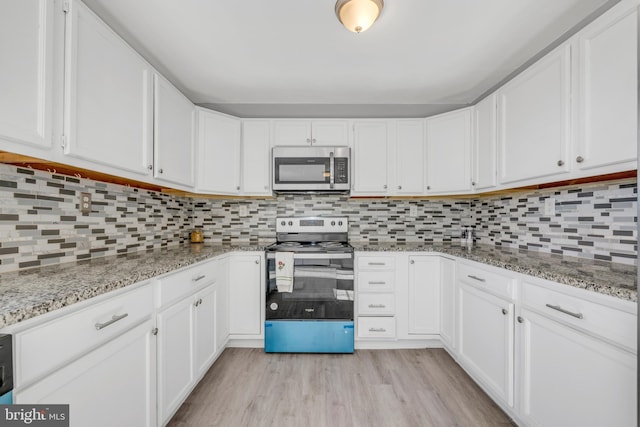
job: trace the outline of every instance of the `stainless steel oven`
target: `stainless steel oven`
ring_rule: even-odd
[[[350,147],[296,146],[275,146],[272,151],[273,167],[273,177],[272,188],[274,192],[316,192],[342,193],[350,191]]]
[[[353,248],[347,243],[348,218],[315,218],[278,218],[276,226],[278,242],[268,248],[266,253],[267,275],[265,318],[265,352],[275,352],[353,353],[354,313],[354,263]]]

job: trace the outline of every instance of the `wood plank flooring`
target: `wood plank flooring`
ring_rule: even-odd
[[[399,350],[357,350],[353,355],[281,354],[267,354],[261,349],[230,348],[225,351],[169,423],[170,427],[302,426],[322,427],[373,426],[377,427],[428,426],[441,427],[446,426],[472,427],[514,426],[509,418],[468,376],[443,349]]]

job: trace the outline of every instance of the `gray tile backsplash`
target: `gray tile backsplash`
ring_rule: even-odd
[[[348,216],[350,220],[349,236],[352,241],[431,242],[457,241],[462,227],[472,225],[478,242],[636,265],[637,254],[636,179],[474,199],[454,199],[428,200],[352,199],[342,196],[283,195],[267,199],[192,199],[0,164],[0,272],[179,244],[188,240],[188,233],[193,228],[203,228],[206,242],[269,242],[275,240],[275,218],[279,216]],[[91,193],[93,200],[92,212],[83,216],[78,209],[80,191]],[[544,199],[555,197],[556,215],[544,216]],[[246,206],[248,215],[240,218],[240,205]],[[417,216],[410,217],[411,205],[416,206]]]

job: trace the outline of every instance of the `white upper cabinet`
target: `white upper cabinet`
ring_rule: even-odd
[[[0,85],[0,139],[46,148],[51,146],[52,128],[53,22],[53,13],[54,3],[49,0],[14,0],[2,2],[2,14],[0,14],[0,57],[2,57],[2,75]]]
[[[348,120],[291,120],[273,120],[273,127],[274,136],[273,141],[273,146],[292,145],[296,146],[309,145],[338,146],[349,146],[348,131]]]
[[[399,195],[419,195],[424,193],[425,151],[424,120],[398,120],[395,124],[395,140],[393,145],[395,146],[395,180],[390,191]]]
[[[565,44],[550,53],[498,90],[498,116],[499,177],[501,185],[535,179],[539,182],[554,180],[558,175],[569,171],[568,151],[570,142],[571,58],[571,45]]]
[[[80,1],[70,0],[66,23],[65,110],[64,132],[66,137],[65,154],[142,176],[150,176],[152,167],[153,117],[152,68],[141,57]]]
[[[637,143],[638,94],[637,90],[638,74],[637,28],[638,24],[638,0],[622,2],[582,30],[577,37],[578,54],[578,83],[579,115],[576,147],[572,161],[578,169],[585,170],[609,166],[608,170],[600,171],[604,173],[636,169]]]
[[[270,184],[270,128],[269,121],[265,120],[244,120],[242,124],[242,151],[241,155],[242,189],[243,194],[248,195],[271,195]]]
[[[497,182],[497,167],[496,162],[497,158],[496,147],[497,142],[496,127],[496,95],[492,94],[477,104],[474,108],[474,135],[473,142],[472,185],[475,190],[487,190],[496,186]]]
[[[240,190],[240,158],[241,124],[240,119],[197,107],[198,135],[197,139],[198,155],[198,170],[197,191],[221,194],[238,194]]]
[[[427,176],[426,190],[428,194],[437,193],[447,193],[468,192],[471,188],[471,156],[472,108],[467,108],[428,118],[426,124],[427,164],[426,162]]]
[[[193,165],[194,161],[194,125],[195,107],[187,98],[162,76],[155,74],[154,79],[154,167],[154,175],[156,179],[190,187],[194,185]]]
[[[388,191],[388,170],[387,172],[388,154],[387,121],[383,120],[372,120],[368,121],[360,121],[354,122],[353,172],[352,195],[385,195]]]

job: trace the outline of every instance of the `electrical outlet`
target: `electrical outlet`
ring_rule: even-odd
[[[555,216],[556,210],[555,208],[556,200],[555,198],[550,197],[546,199],[545,198],[544,211],[544,215],[547,216]]]
[[[79,209],[81,213],[86,214],[91,213],[92,199],[91,193],[83,192],[80,193],[80,198]]]
[[[239,208],[239,216],[242,217],[247,217],[248,215],[248,209],[246,205],[240,205]]]
[[[417,207],[416,205],[410,205],[409,214],[410,217],[414,217],[414,218],[418,216],[418,212]]]

